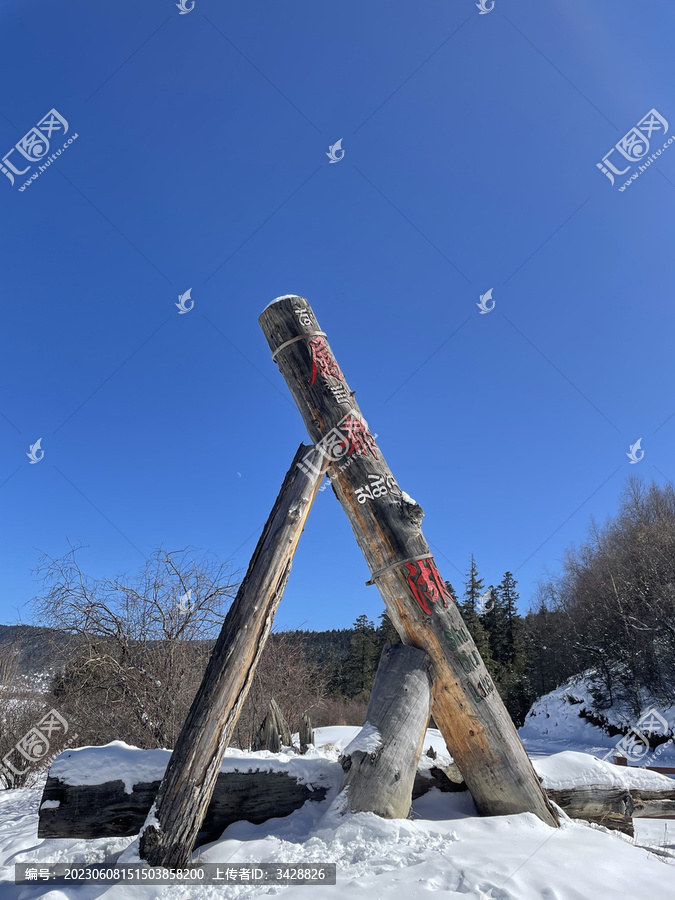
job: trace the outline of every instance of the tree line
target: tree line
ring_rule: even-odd
[[[542,678],[544,673],[536,648],[534,615],[522,616],[517,609],[519,595],[513,574],[507,571],[498,585],[487,588],[472,554],[462,596],[458,595],[450,582],[445,583],[458,606],[464,621],[515,723],[520,726],[534,699],[549,688],[550,678]],[[335,662],[329,676],[329,684],[334,694],[366,701],[373,683],[382,647],[388,642],[395,643],[401,639],[384,611],[377,625],[365,615],[360,615],[353,624],[348,646],[342,659]]]
[[[541,580],[525,614],[519,612],[518,582],[509,570],[497,585],[486,586],[472,554],[461,595],[449,582],[445,582],[516,725],[520,726],[535,700],[559,686],[571,676],[586,672],[599,712],[621,701],[639,715],[646,701],[671,705],[675,699],[675,490],[670,482],[663,486],[631,476],[620,494],[617,512],[602,525],[591,519],[584,541],[566,551],[560,571]],[[342,663],[331,671],[330,685],[333,692],[347,697],[367,699],[383,644],[399,638],[384,612],[377,626],[364,615],[359,616],[353,626]]]

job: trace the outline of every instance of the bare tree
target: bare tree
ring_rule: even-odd
[[[567,552],[562,573],[555,586],[569,629],[569,650],[579,662],[579,669],[590,668],[594,671],[600,708],[620,700],[630,704],[637,715],[641,710],[643,688],[669,701],[675,688],[675,491],[672,486],[646,485],[640,478],[632,477],[625,484],[618,512],[603,525],[592,522],[585,542]]]
[[[227,605],[236,592],[235,573],[227,565],[187,549],[173,551],[157,550],[138,574],[93,579],[84,573],[79,562],[82,547],[73,549],[62,558],[43,557],[38,572],[43,580],[43,591],[33,602],[37,620],[74,636],[69,648],[62,655],[62,667],[53,681],[52,691],[56,702],[74,724],[81,740],[96,744],[120,738],[142,747],[172,747],[201,680],[215,637],[221,627]]]

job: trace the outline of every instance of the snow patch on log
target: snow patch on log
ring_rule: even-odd
[[[360,731],[344,750],[343,754],[347,756],[359,751],[366,753],[376,752],[383,745],[381,733],[377,727],[366,721]]]
[[[171,749],[140,749],[118,740],[102,746],[90,746],[62,752],[53,761],[49,770],[49,776],[71,786],[94,786],[116,781],[123,781],[125,793],[132,794],[135,785],[161,781],[171,756]],[[254,752],[229,747],[219,769],[221,773],[242,772],[268,772],[285,774],[302,784],[307,784],[311,791],[317,781],[328,786],[335,781],[334,765],[325,755],[310,747],[304,756],[297,756],[290,748],[278,755],[267,750]]]

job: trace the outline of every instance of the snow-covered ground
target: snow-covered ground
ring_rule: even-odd
[[[305,763],[301,757],[229,750],[224,766],[262,768],[295,767],[302,777],[303,766],[319,767],[330,787],[325,802],[309,802],[289,816],[254,825],[243,821],[230,826],[219,840],[199,849],[200,861],[218,863],[337,863],[337,886],[221,886],[111,886],[49,887],[12,885],[15,862],[89,864],[137,861],[137,838],[85,840],[43,840],[36,837],[41,788],[0,791],[0,899],[25,900],[39,896],[52,900],[152,900],[159,897],[204,900],[283,895],[283,900],[335,898],[354,900],[421,900],[431,893],[468,900],[487,895],[494,900],[611,900],[622,897],[670,900],[675,896],[675,860],[664,860],[637,845],[675,848],[675,822],[636,820],[636,839],[566,819],[560,829],[550,829],[531,814],[479,818],[468,793],[444,794],[435,789],[414,802],[412,818],[405,820],[383,820],[372,814],[345,814],[335,797],[340,780],[339,754],[359,732],[359,728],[337,727],[316,730],[316,746]],[[546,758],[539,754],[534,765],[547,786],[558,787],[587,782],[649,787],[673,784],[671,780],[648,770],[630,770],[593,760],[589,753],[563,752]],[[59,764],[63,773],[89,771],[89,779],[109,780],[113,771],[128,781],[123,771],[132,749],[118,741],[110,746],[108,762],[97,772],[87,765],[87,751],[70,751]],[[167,751],[157,751],[144,763],[143,778],[163,769]],[[439,732],[429,729],[423,745],[446,757],[447,749]]]

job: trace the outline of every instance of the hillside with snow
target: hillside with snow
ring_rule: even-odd
[[[530,753],[550,753],[563,749],[573,749],[603,757],[614,754],[624,734],[637,727],[640,720],[654,709],[665,722],[664,726],[659,724],[659,719],[654,717],[650,719],[652,745],[639,764],[646,765],[675,766],[675,742],[671,741],[675,719],[675,703],[668,705],[643,692],[640,713],[636,714],[627,703],[617,702],[606,708],[599,708],[588,676],[575,676],[556,689],[538,699],[533,705],[518,733]]]

